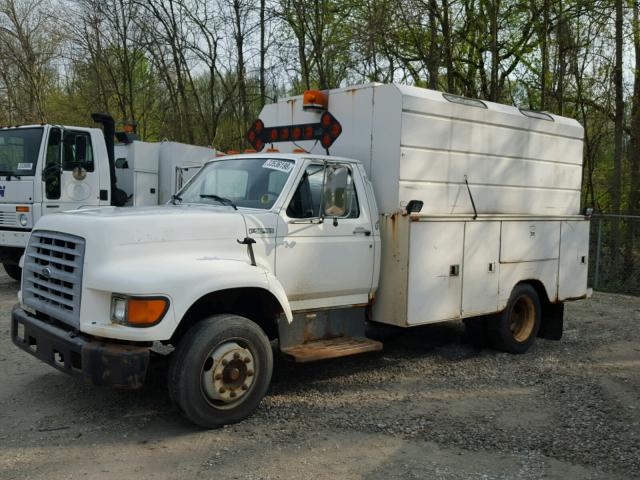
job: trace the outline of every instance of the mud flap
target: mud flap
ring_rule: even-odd
[[[542,322],[538,333],[538,337],[553,340],[560,340],[563,334],[564,312],[564,303],[544,303],[542,310]]]

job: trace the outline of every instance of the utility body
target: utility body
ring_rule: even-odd
[[[207,161],[215,157],[213,149],[165,141],[157,143],[141,142],[134,132],[115,132],[115,123],[109,115],[95,114],[93,119],[103,124],[105,129],[45,124],[0,128],[0,261],[9,275],[16,279],[20,277],[19,261],[33,227],[42,216],[63,211],[112,205],[123,206],[156,205],[169,201],[173,193]]]
[[[266,106],[247,136],[258,152],[220,157],[207,163],[178,193],[171,204],[156,207],[88,209],[43,217],[32,233],[25,255],[20,303],[12,313],[12,337],[16,345],[61,370],[102,385],[136,388],[143,384],[153,342],[172,344],[168,392],[183,413],[198,425],[213,427],[242,420],[256,408],[269,386],[273,362],[272,340],[283,354],[300,363],[382,349],[382,343],[366,336],[366,323],[404,327],[462,319],[473,338],[511,353],[524,353],[538,336],[559,340],[562,334],[564,301],[587,297],[588,217],[579,213],[583,128],[574,120],[413,87],[372,84],[323,92],[310,92]],[[305,149],[296,153],[279,153],[273,146],[284,150]]]

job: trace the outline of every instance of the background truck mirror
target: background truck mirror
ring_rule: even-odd
[[[83,135],[77,135],[75,138],[75,151],[76,157],[75,159],[77,163],[84,163],[86,160],[87,142],[87,138]]]

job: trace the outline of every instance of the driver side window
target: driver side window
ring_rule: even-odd
[[[297,189],[286,211],[288,217],[296,219],[311,218],[315,218],[320,216],[320,209],[321,195],[324,177],[324,165],[312,165],[307,168]]]
[[[59,199],[61,195],[61,180],[60,176],[61,162],[61,130],[56,128],[50,130],[46,152],[45,165],[43,171],[43,179],[45,183],[45,193],[47,199]]]

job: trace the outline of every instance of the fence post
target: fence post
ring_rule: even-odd
[[[597,290],[599,281],[600,258],[601,250],[602,228],[602,216],[598,220],[597,234],[596,257],[595,265],[594,282],[594,289]]]

